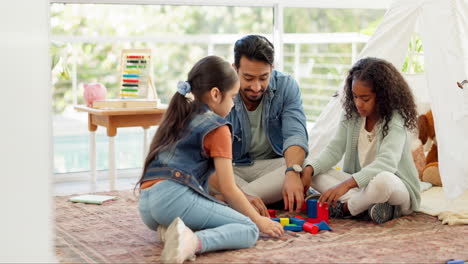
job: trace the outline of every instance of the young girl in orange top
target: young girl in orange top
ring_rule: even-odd
[[[239,81],[236,73],[228,62],[216,56],[208,56],[196,63],[188,75],[188,81],[178,83],[178,90],[172,98],[164,118],[152,142],[145,163],[142,177],[139,182],[141,190],[139,209],[142,220],[152,230],[157,230],[165,244],[161,258],[162,263],[180,263],[198,254],[210,251],[252,247],[256,243],[260,231],[273,236],[280,236],[284,232],[280,224],[260,215],[252,206],[235,184],[232,165],[232,148],[230,124],[224,119],[233,106],[233,100],[239,91]],[[215,178],[222,194],[229,206],[208,194],[208,181],[213,173],[217,174]],[[187,93],[193,93],[194,101],[186,97]]]

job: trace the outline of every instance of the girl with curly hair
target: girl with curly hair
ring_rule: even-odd
[[[304,163],[304,170],[301,177],[305,186],[311,186],[323,194],[319,198],[319,206],[328,206],[330,217],[349,217],[353,216],[364,217],[380,224],[403,215],[407,215],[419,208],[420,203],[419,184],[418,174],[412,156],[410,148],[411,136],[409,132],[417,128],[417,114],[413,96],[409,86],[396,68],[390,63],[381,59],[368,57],[360,60],[350,69],[345,83],[343,100],[344,114],[340,121],[337,133],[325,149],[316,157],[309,156]],[[344,154],[342,171],[330,169],[342,159]]]

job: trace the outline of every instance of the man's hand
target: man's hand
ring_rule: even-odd
[[[304,187],[299,173],[292,171],[288,171],[285,176],[282,193],[285,207],[284,208],[285,210],[289,210],[289,212],[293,212],[294,208],[294,204],[296,204],[296,212],[300,211],[303,205],[304,201]]]
[[[260,197],[249,195],[245,193],[244,193],[247,199],[257,211],[261,216],[269,217],[269,214],[266,206]]]
[[[301,174],[301,178],[304,188],[304,193],[307,193],[308,188],[309,189],[311,182],[312,176],[314,172],[314,170],[312,166],[308,165],[303,170]]]

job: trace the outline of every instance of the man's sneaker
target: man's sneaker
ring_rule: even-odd
[[[344,218],[349,215],[346,215],[343,208],[344,204],[342,202],[338,201],[337,200],[335,208],[334,208],[331,203],[328,208],[329,208],[329,217],[336,218]]]
[[[390,220],[397,218],[401,216],[401,207],[399,206],[395,206],[391,205],[387,202],[385,203],[380,203],[372,205],[368,210],[368,214],[371,220],[375,222],[375,223],[382,224]]]

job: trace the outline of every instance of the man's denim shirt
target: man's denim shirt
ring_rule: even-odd
[[[263,96],[263,100],[262,124],[265,129],[266,135],[275,153],[282,157],[285,151],[291,146],[296,145],[303,148],[307,157],[308,151],[308,137],[306,125],[306,118],[304,113],[300,91],[297,82],[290,76],[277,71],[273,70],[271,75],[269,84]],[[253,164],[253,159],[249,156],[251,141],[251,133],[249,120],[246,108],[240,95],[235,98],[234,107],[226,119],[232,124],[233,134],[233,161],[234,165],[249,165]]]
[[[209,176],[215,171],[213,159],[208,156],[204,149],[203,143],[206,135],[220,126],[228,125],[231,130],[230,124],[223,118],[213,112],[204,106],[205,112],[196,116],[189,124],[184,136],[169,148],[159,153],[149,165],[144,177],[144,181],[156,179],[167,179],[175,181],[187,186],[208,199],[222,203],[208,193],[208,184]]]

